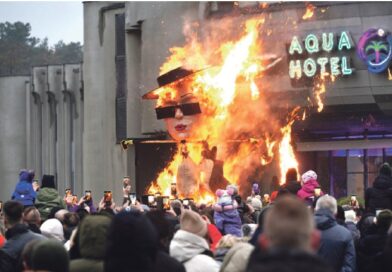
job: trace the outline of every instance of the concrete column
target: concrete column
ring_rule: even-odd
[[[0,174],[2,182],[1,183],[0,198],[3,202],[9,200],[18,180],[19,169],[26,168],[27,147],[26,142],[26,87],[25,82],[30,78],[26,76],[17,76],[13,77],[0,77],[0,162]]]

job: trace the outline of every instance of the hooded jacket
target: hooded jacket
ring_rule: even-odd
[[[20,174],[20,178],[18,183],[17,184],[13,193],[11,199],[21,202],[24,206],[30,206],[34,205],[34,202],[36,197],[36,193],[33,188],[31,181],[31,174],[27,171],[22,171]]]
[[[354,244],[352,236],[349,230],[342,226],[338,225],[334,216],[328,209],[321,209],[315,212],[315,219],[317,228],[321,233],[320,247],[317,254],[333,267],[336,272],[347,272],[356,271],[356,256]]]
[[[108,231],[111,221],[109,217],[103,216],[87,216],[83,221],[80,227],[79,234],[79,248],[82,259],[72,260],[70,264],[70,272],[74,272],[95,271],[99,272],[104,270],[103,264],[104,260],[106,245],[106,239]]]
[[[387,175],[381,174],[375,178],[372,188],[368,188],[365,192],[365,205],[368,210],[374,213],[378,209],[388,209],[392,210],[392,177]]]
[[[199,236],[189,232],[182,230],[178,230],[174,236],[171,242],[170,247],[170,255],[176,259],[180,262],[183,263],[187,272],[219,272],[219,266],[217,262],[211,257],[204,253],[209,252],[209,246],[206,240]]]
[[[59,195],[57,190],[52,188],[46,187],[40,189],[37,195],[37,198],[35,204],[36,207],[39,211],[41,215],[42,220],[46,220],[52,208],[57,207],[59,207],[66,210],[66,206],[64,201]]]
[[[320,187],[319,182],[318,184],[317,180],[312,179],[303,184],[302,188],[297,192],[297,196],[301,199],[304,200],[310,199],[309,198],[314,196],[314,191],[316,187]],[[323,195],[323,193],[320,194]]]

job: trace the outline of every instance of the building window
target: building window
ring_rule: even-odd
[[[125,38],[125,14],[115,14],[115,56],[116,78],[116,106],[115,104],[116,112],[116,139],[117,143],[126,138],[127,136],[127,117],[126,102],[127,98],[126,79],[126,61]]]

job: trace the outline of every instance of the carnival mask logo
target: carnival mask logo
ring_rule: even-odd
[[[357,48],[357,53],[359,57],[367,66],[369,71],[375,73],[380,73],[384,71],[389,67],[392,57],[392,35],[382,29],[369,29],[360,37]]]

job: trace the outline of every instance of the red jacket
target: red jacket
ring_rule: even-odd
[[[216,246],[220,239],[221,239],[222,235],[218,229],[214,224],[208,224],[208,232],[210,244],[210,250],[213,252],[215,252]]]

